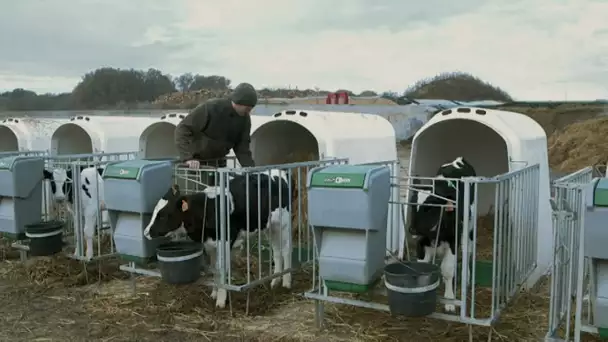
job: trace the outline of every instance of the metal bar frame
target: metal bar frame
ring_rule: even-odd
[[[474,204],[465,208],[464,213],[470,211],[472,217],[477,217],[477,199],[479,199],[478,186],[486,184],[493,184],[495,202],[502,205],[496,204],[494,220],[493,273],[492,292],[492,309],[489,317],[479,317],[475,310],[476,283],[467,279],[467,267],[461,267],[460,272],[456,272],[454,279],[455,283],[460,285],[460,293],[455,289],[456,299],[438,298],[441,303],[454,305],[461,308],[455,314],[435,313],[429,317],[480,326],[492,326],[498,321],[503,311],[514,298],[537,266],[538,214],[538,196],[540,168],[537,164],[493,177],[470,177],[461,180],[464,186],[464,204],[468,204],[471,196],[476,195]],[[318,327],[322,326],[324,311],[324,302],[330,302],[387,311],[389,306],[380,302],[356,300],[349,299],[330,294],[318,272],[316,262],[318,246],[316,246],[311,290],[306,292],[304,297],[315,300],[316,305],[315,314]],[[468,238],[462,240],[462,248],[456,247],[461,251],[455,255],[463,261],[459,265],[469,265],[469,258],[474,266],[476,260],[477,220],[470,220],[468,215],[464,215],[462,225],[473,231],[473,246],[469,246]],[[404,183],[405,194],[396,201],[406,207],[411,191],[418,191],[413,188],[414,180],[422,181],[415,187],[426,187],[432,189],[437,178],[431,177],[402,177],[391,182],[395,184]],[[471,278],[475,280],[475,267],[471,267]],[[407,219],[407,210],[402,210],[402,218]],[[467,251],[470,247],[472,251],[470,256]],[[454,206],[456,201],[450,201]]]

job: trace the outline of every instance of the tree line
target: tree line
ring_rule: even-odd
[[[232,81],[225,76],[213,75],[208,76],[190,73],[186,73],[175,77],[155,69],[141,70],[104,67],[85,74],[70,93],[54,94],[38,94],[30,90],[18,88],[0,94],[0,110],[21,111],[101,109],[121,109],[184,108],[181,102],[188,102],[180,99],[194,93],[197,100],[226,96],[231,92]],[[335,91],[344,91],[353,96],[380,96],[392,99],[399,104],[411,103],[411,99],[420,98],[450,99],[467,101],[476,100],[487,100],[510,101],[511,97],[504,91],[465,73],[446,73],[419,82],[407,88],[403,93],[389,92],[378,93],[369,89],[358,94],[346,89],[340,89]],[[318,89],[266,89],[258,89],[260,98],[289,98],[327,95],[329,91]]]

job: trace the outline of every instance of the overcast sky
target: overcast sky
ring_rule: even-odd
[[[591,100],[608,97],[608,0],[513,0],[507,1],[469,0],[434,0],[416,1],[394,0],[133,0],[17,0],[4,2],[0,7],[0,91],[21,87],[41,92],[69,92],[84,73],[102,66],[145,69],[153,67],[175,75],[186,72],[224,75],[236,82],[249,81],[256,87],[286,87],[364,90],[368,89],[401,91],[417,80],[447,71],[466,71],[499,86],[520,100]]]

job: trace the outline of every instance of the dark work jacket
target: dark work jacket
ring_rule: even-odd
[[[242,167],[255,166],[250,149],[250,140],[251,120],[250,116],[239,116],[233,108],[231,99],[214,99],[201,104],[192,110],[177,126],[175,132],[175,142],[181,161],[194,160],[207,161],[224,158],[232,148]],[[217,166],[225,166],[224,162]]]

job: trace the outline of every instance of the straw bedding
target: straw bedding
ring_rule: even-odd
[[[477,243],[476,247],[477,257],[478,260],[487,260],[491,261],[493,258],[493,252],[494,230],[493,231],[494,223],[494,215],[491,213],[478,217],[477,222]]]
[[[33,260],[25,266],[11,261],[0,264],[0,286],[6,286],[0,295],[5,308],[0,309],[1,319],[11,324],[0,333],[0,340],[4,337],[37,336],[59,340],[65,330],[74,331],[80,329],[79,336],[115,341],[146,340],[154,338],[158,340],[178,339],[184,341],[204,340],[211,341],[229,340],[234,341],[311,341],[315,340],[338,341],[467,341],[468,329],[464,325],[429,319],[411,319],[395,318],[383,312],[330,304],[326,304],[325,330],[318,333],[314,326],[314,304],[295,294],[308,290],[310,274],[305,271],[294,274],[294,290],[277,289],[271,292],[266,286],[253,289],[249,295],[249,311],[247,316],[247,293],[231,293],[232,309],[216,310],[207,288],[199,284],[176,286],[167,285],[154,278],[137,278],[137,292],[132,295],[129,282],[121,279],[120,271],[103,268],[104,276],[99,284],[94,269],[89,276],[96,281],[74,283],[65,279],[77,279],[83,265],[58,257]],[[521,295],[495,328],[492,335],[493,341],[531,341],[543,336],[546,322],[548,287],[544,282],[539,290]],[[48,320],[33,320],[29,315],[23,316],[27,305],[17,305],[17,299],[20,303],[31,302],[53,314]],[[476,300],[479,304],[477,308],[480,317],[488,310],[489,294],[478,293]],[[474,341],[485,340],[490,328],[474,328]],[[21,325],[15,325],[19,318],[28,323],[26,332],[19,333]],[[73,306],[79,309],[74,313],[70,311]],[[382,302],[382,296],[375,299]]]
[[[382,312],[326,303],[325,331],[319,333],[314,326],[314,303],[296,295],[310,289],[310,272],[303,270],[294,274],[294,287],[291,291],[280,288],[271,291],[267,285],[255,288],[249,293],[232,293],[230,297],[231,309],[219,310],[214,308],[214,301],[209,296],[210,290],[201,284],[177,286],[167,285],[154,278],[137,278],[137,293],[132,294],[127,275],[117,270],[117,264],[110,260],[98,265],[90,265],[85,276],[81,263],[59,257],[38,258],[23,265],[17,262],[7,261],[0,265],[0,296],[4,306],[0,311],[0,320],[10,328],[0,331],[0,339],[9,336],[13,338],[34,336],[61,340],[65,329],[79,336],[115,341],[156,340],[261,341],[311,341],[315,340],[338,341],[467,341],[468,329],[464,325],[429,319],[412,319],[396,318]],[[545,333],[548,292],[548,286],[545,281],[539,289],[520,295],[492,331],[492,341],[537,341]],[[481,289],[476,292],[477,314],[480,318],[489,311],[489,290]],[[34,320],[23,303],[34,303],[38,309],[53,314],[47,319]],[[475,327],[473,331],[475,341],[484,341],[491,329]],[[22,322],[27,322],[27,332],[19,333]],[[375,301],[383,302],[383,297],[370,295]],[[241,268],[239,259],[235,259],[235,268]],[[70,311],[75,306],[79,309],[76,313]],[[15,285],[6,287],[9,282]]]

